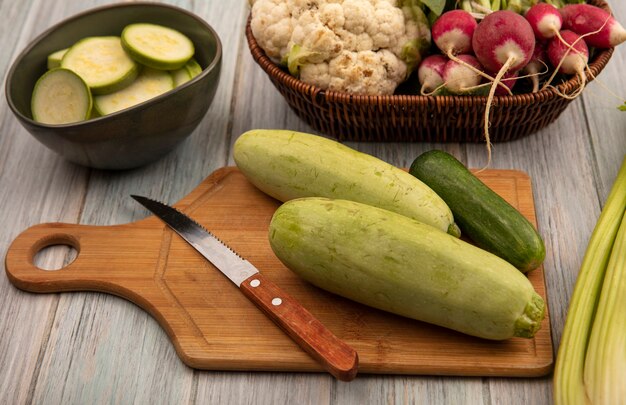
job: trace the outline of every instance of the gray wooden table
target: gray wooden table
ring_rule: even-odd
[[[2,271],[0,278],[0,403],[94,404],[99,403],[177,404],[182,403],[239,404],[367,404],[392,403],[455,404],[550,404],[552,393],[551,377],[528,379],[361,375],[351,383],[337,382],[326,374],[286,373],[214,372],[192,370],[180,361],[164,331],[140,308],[119,298],[99,293],[30,294],[13,287]],[[132,193],[155,196],[174,204],[209,174],[223,165],[232,165],[231,144],[244,131],[255,128],[283,128],[314,132],[293,113],[250,56],[243,33],[248,10],[247,1],[180,1],[170,1],[201,16],[218,31],[224,46],[223,72],[216,99],[200,127],[179,148],[158,162],[136,170],[117,172],[92,170],[70,164],[34,140],[16,121],[3,97],[0,101],[0,252],[3,257],[11,241],[25,228],[43,222],[64,222],[100,225],[124,223],[140,219],[145,212],[127,196]],[[539,229],[547,245],[545,268],[554,347],[558,347],[570,297],[587,243],[626,150],[626,114],[615,109],[620,102],[608,94],[596,81],[551,126],[522,140],[495,145],[492,167],[525,170],[532,177]],[[0,1],[0,70],[3,80],[14,57],[39,33],[70,15],[107,2],[103,0],[81,1]],[[419,153],[437,147],[451,152],[471,167],[483,167],[486,158],[484,145],[448,144],[350,143],[354,147],[399,166],[408,166]],[[620,47],[598,79],[624,97],[626,93],[626,46]],[[61,267],[69,252],[56,247],[43,255],[41,266]],[[609,1],[618,19],[626,23],[626,2],[615,0]]]

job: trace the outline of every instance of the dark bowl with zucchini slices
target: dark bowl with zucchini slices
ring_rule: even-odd
[[[13,62],[6,79],[5,91],[9,106],[24,128],[40,142],[73,163],[99,169],[130,169],[153,162],[172,150],[195,130],[205,116],[213,100],[220,77],[222,49],[218,35],[203,19],[179,7],[152,2],[130,2],[93,8],[62,21],[41,34],[26,47]],[[175,42],[170,48],[163,46],[171,40]],[[152,44],[143,38],[157,38]]]

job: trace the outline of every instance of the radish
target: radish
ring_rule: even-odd
[[[443,74],[445,65],[448,61],[448,58],[442,55],[434,54],[423,59],[418,69],[418,79],[421,86],[420,94],[424,95],[431,94],[437,91],[444,83]]]
[[[441,15],[433,24],[431,30],[433,41],[436,45],[444,54],[449,55],[450,53],[454,55],[468,53],[472,52],[472,39],[474,31],[477,26],[477,22],[471,14],[463,10],[451,10]]]
[[[474,16],[468,12],[460,9],[444,12],[433,24],[431,30],[432,39],[435,44],[449,59],[453,60],[462,65],[465,63],[462,58],[457,58],[457,54],[467,54],[472,53],[472,41],[475,30],[478,26]],[[465,67],[473,71],[477,74],[493,82],[494,78],[486,73],[482,70],[474,70],[473,64],[466,64]]]
[[[584,88],[586,81],[585,68],[586,70],[589,57],[589,51],[587,45],[580,35],[568,30],[561,30],[562,41],[556,38],[552,39],[548,44],[547,55],[550,62],[556,69],[560,73],[571,75],[576,74],[581,84],[578,90],[573,94],[568,96],[562,95],[567,98],[575,98]]]
[[[531,26],[537,39],[549,39],[557,35],[561,29],[563,21],[561,15],[556,7],[547,3],[537,3],[526,12],[525,17]]]
[[[462,62],[458,62],[455,60],[450,60],[445,64],[443,72],[443,77],[446,89],[453,94],[463,94],[467,93],[480,84],[482,79],[480,75],[476,73],[476,70],[482,70],[482,67],[479,62],[473,55],[464,54],[457,57]]]
[[[584,36],[584,39],[587,45],[599,48],[610,48],[620,44],[626,40],[626,29],[618,22],[606,11],[598,7],[587,4],[574,4],[564,6],[559,10],[563,19],[563,28]]]
[[[490,72],[498,72],[502,69],[517,71],[524,67],[531,59],[535,45],[535,38],[532,28],[526,19],[517,13],[506,10],[500,10],[487,15],[474,31],[472,43],[473,50],[481,64]]]
[[[533,30],[528,21],[520,15],[514,12],[506,10],[500,10],[487,15],[475,29],[472,41],[472,47],[477,58],[486,70],[497,73],[487,99],[484,120],[484,132],[486,140],[488,153],[488,166],[491,159],[491,147],[489,139],[489,114],[495,91],[503,76],[510,71],[518,71],[527,65],[531,59],[534,51],[536,41]]]

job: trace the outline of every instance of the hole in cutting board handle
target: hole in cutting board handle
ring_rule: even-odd
[[[31,260],[34,266],[42,270],[51,271],[61,270],[68,266],[75,261],[78,256],[80,250],[78,240],[73,236],[65,234],[55,234],[44,238],[38,241],[33,247]]]

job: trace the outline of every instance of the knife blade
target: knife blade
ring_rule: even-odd
[[[358,355],[354,349],[338,338],[298,302],[261,274],[255,266],[240,256],[223,242],[197,222],[175,208],[146,197],[132,195],[130,196],[159,218],[210,262],[238,287],[246,296],[328,372],[339,380],[350,381],[356,377],[358,366]]]

